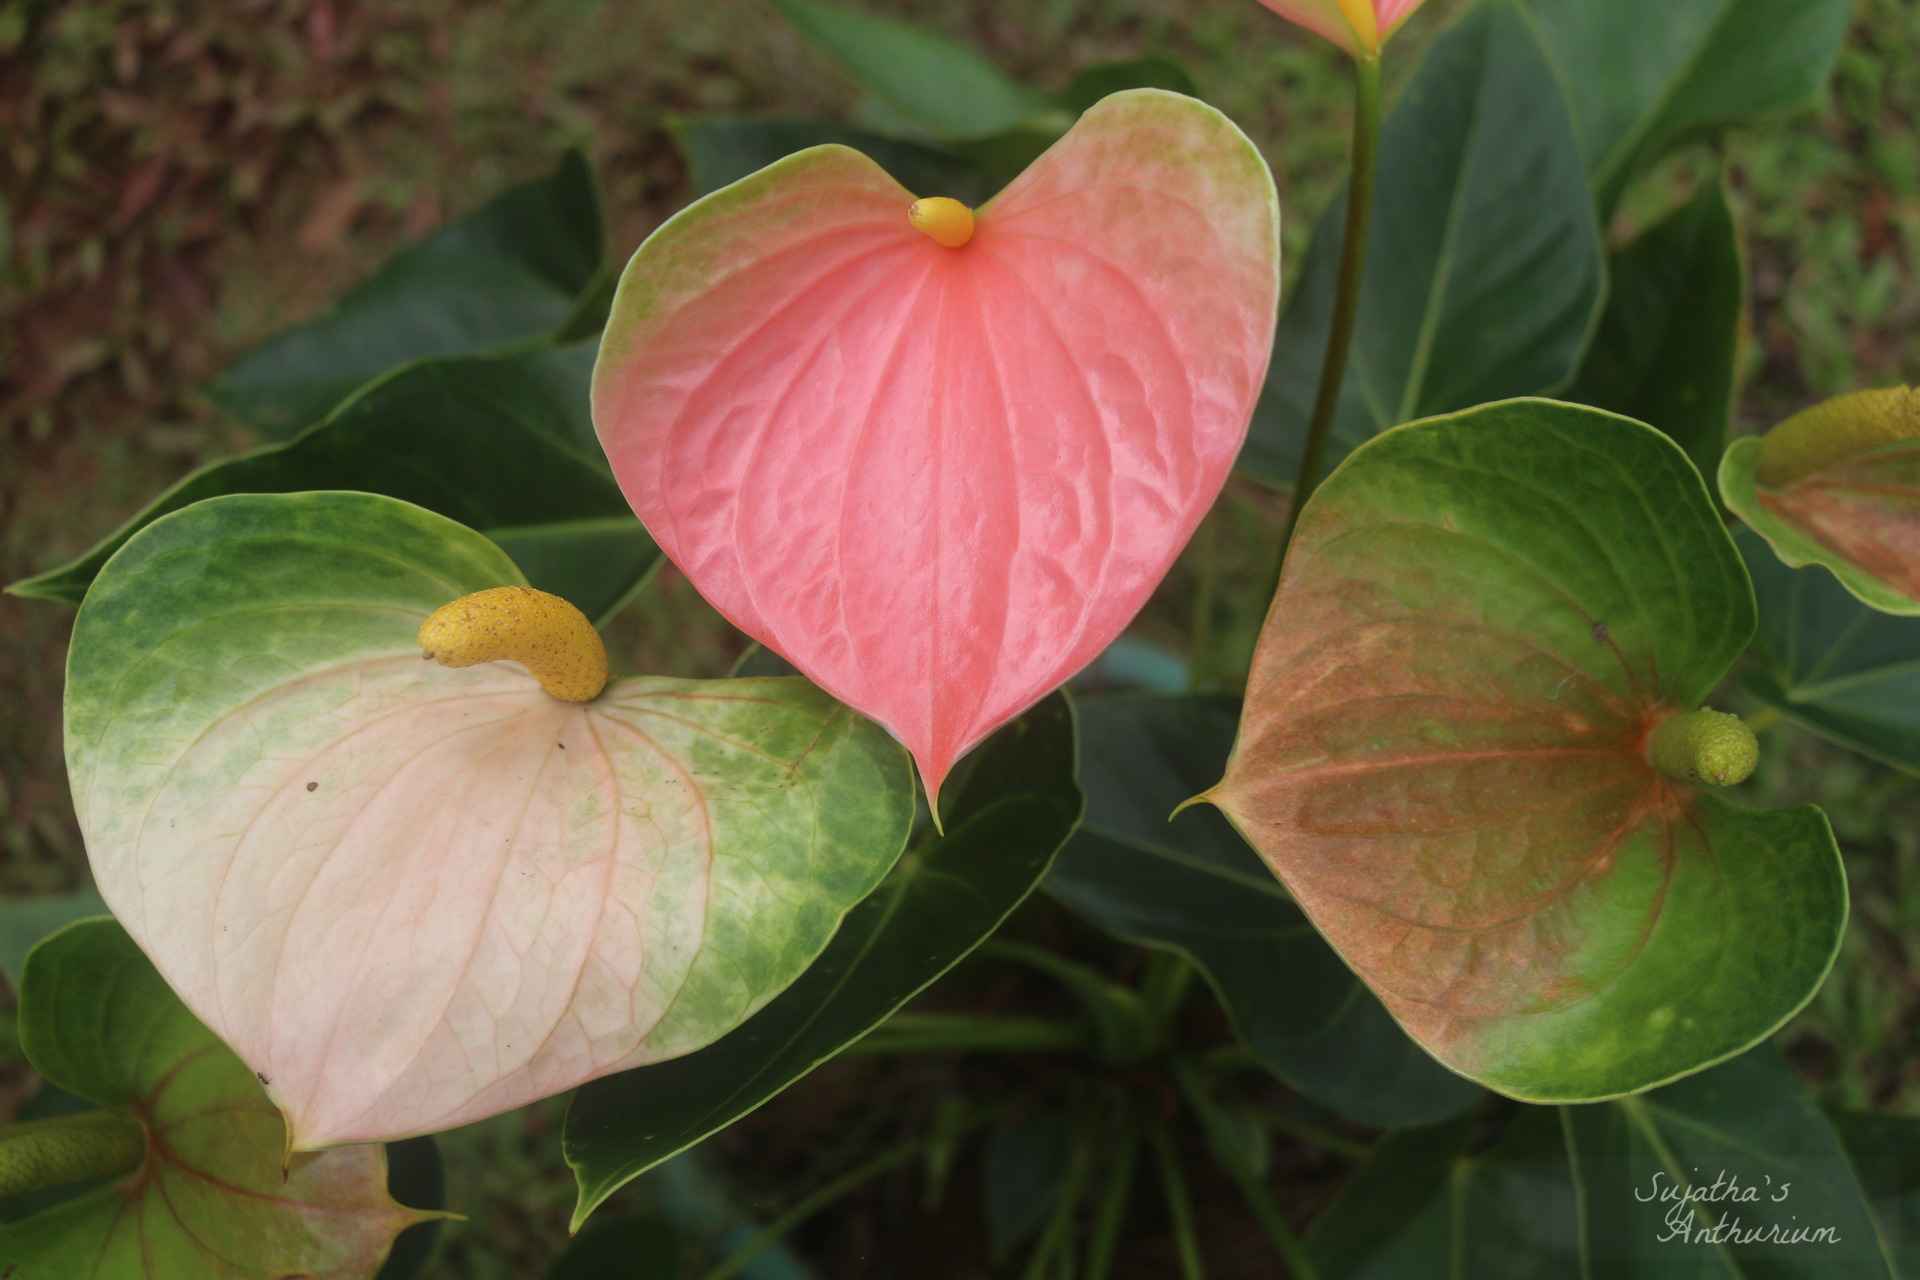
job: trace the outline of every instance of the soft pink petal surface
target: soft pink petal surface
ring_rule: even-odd
[[[1270,353],[1278,290],[1278,212],[1265,162],[1230,123],[1202,103],[1145,90],[1109,97],[979,214],[973,242],[951,251],[910,229],[905,212],[914,197],[858,152],[830,146],[798,154],[690,208],[642,246],[624,276],[594,382],[594,421],[624,491],[661,546],[721,612],[832,693],[885,725],[911,749],[931,797],[959,756],[1084,666],[1134,617],[1215,498],[1242,443]]]
[[[1351,22],[1342,11],[1341,0],[1259,0],[1263,5],[1283,17],[1321,36],[1350,53],[1359,54],[1379,51],[1363,49]],[[1425,0],[1372,0],[1379,40],[1383,44]]]

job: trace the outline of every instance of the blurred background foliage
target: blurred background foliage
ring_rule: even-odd
[[[268,335],[314,314],[397,249],[514,182],[547,173],[569,145],[587,149],[599,178],[616,262],[688,198],[688,175],[667,128],[676,115],[844,115],[857,95],[840,70],[755,0],[0,0],[0,581],[11,581],[74,556],[193,465],[255,442],[201,390],[221,365]],[[1824,111],[1734,134],[1728,146],[1730,186],[1746,237],[1751,309],[1736,422],[1758,430],[1820,396],[1920,376],[1920,7],[1911,0],[1861,0]],[[1265,149],[1281,187],[1289,281],[1313,222],[1343,179],[1349,90],[1340,56],[1247,0],[863,0],[866,10],[909,18],[971,46],[1026,83],[1056,90],[1087,63],[1157,52],[1171,57]],[[1833,815],[1853,876],[1856,919],[1840,969],[1782,1043],[1828,1103],[1920,1113],[1920,787],[1779,725],[1757,788],[1771,804],[1817,799]],[[851,1056],[627,1195],[632,1203],[726,1241],[928,1120],[929,1100],[960,1091],[1017,1093],[1039,1108],[1072,1092],[1075,1078],[1031,1061],[874,1060]],[[0,596],[0,894],[36,894],[84,885],[86,871],[60,761],[60,682],[70,611]],[[573,1185],[558,1156],[559,1100],[445,1136],[450,1203],[470,1220],[449,1230],[435,1275],[536,1276],[563,1241]],[[1284,500],[1237,478],[1137,631],[1187,655],[1205,685],[1232,689],[1259,621]],[[979,1255],[980,1177],[947,1179],[931,1149],[924,1166],[879,1180],[796,1242],[830,1275],[868,1274],[874,1257]],[[611,634],[628,667],[691,676],[725,673],[744,645],[670,570]],[[1279,1139],[1268,1173],[1296,1226],[1326,1204],[1361,1137],[1312,1129],[1276,1084],[1268,1122]],[[1200,1186],[1201,1230],[1223,1275],[1265,1274],[1260,1237],[1229,1190]],[[1608,231],[1620,243],[1711,178],[1710,157],[1683,151],[1640,185]],[[1016,917],[1015,932],[1120,971],[1140,963],[1037,900]],[[941,986],[957,1008],[995,1009],[1031,1000],[1012,971],[972,962]],[[1393,48],[1389,85],[1402,80],[1458,0],[1432,0]],[[0,1121],[35,1087],[16,1064],[0,1076]],[[1212,1006],[1189,1009],[1202,1034],[1225,1031]],[[1171,1257],[1134,1259],[1141,1275],[1167,1274]],[[953,1188],[933,1206],[924,1192],[934,1174]]]

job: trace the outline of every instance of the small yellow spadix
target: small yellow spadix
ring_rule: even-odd
[[[1381,44],[1378,22],[1373,0],[1339,0],[1340,6],[1363,54],[1370,57],[1379,55]]]
[[[917,200],[910,206],[908,213],[909,222],[916,229],[944,247],[957,248],[967,245],[974,233],[974,218],[971,210],[959,201],[948,197],[930,197]]]
[[[604,644],[589,620],[574,605],[557,596],[528,587],[508,586],[468,594],[440,607],[422,624],[417,638],[426,656],[448,667],[463,667],[489,661],[512,660],[525,668],[550,696],[563,701],[586,702],[598,696],[608,680],[608,661]]]

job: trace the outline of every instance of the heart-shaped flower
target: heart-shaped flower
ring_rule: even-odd
[[[799,152],[689,207],[639,247],[620,283],[594,378],[593,420],[623,490],[662,548],[721,612],[828,691],[886,726],[912,751],[935,809],[942,780],[961,755],[1090,662],[1135,616],[1217,496],[1243,441],[1271,351],[1279,287],[1278,205],[1269,170],[1254,146],[1218,111],[1182,95],[1140,89],[1107,97],[995,199],[973,212],[941,199],[919,202],[863,154],[833,145]]]
[[[216,497],[158,519],[133,536],[96,577],[75,622],[66,689],[66,751],[74,798],[95,879],[110,908],[183,1002],[259,1076],[297,1151],[441,1130],[511,1109],[612,1072],[685,1054],[730,1031],[799,977],[901,853],[913,815],[912,779],[903,751],[884,734],[798,679],[605,679],[604,650],[578,611],[528,588],[511,559],[481,535],[425,510],[378,494],[319,492]]]
[[[1425,0],[1260,0],[1264,5],[1283,17],[1320,35],[1357,57],[1376,57],[1387,40]]]

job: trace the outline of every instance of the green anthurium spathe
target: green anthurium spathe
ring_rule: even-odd
[[[1846,589],[1874,609],[1899,615],[1920,615],[1920,390],[1899,387],[1849,393],[1802,411],[1763,436],[1736,441],[1723,458],[1718,478],[1726,505],[1762,535],[1784,562],[1795,567],[1816,563],[1831,571]]]
[[[21,1042],[37,1070],[61,1087],[101,1105],[103,1110],[43,1123],[42,1136],[66,1130],[77,1144],[96,1142],[105,1125],[80,1133],[86,1119],[124,1120],[140,1138],[128,1171],[30,1216],[0,1225],[0,1273],[28,1280],[177,1280],[181,1277],[270,1280],[297,1274],[320,1280],[363,1280],[377,1272],[400,1231],[446,1214],[403,1208],[389,1196],[386,1152],[380,1145],[287,1157],[281,1120],[254,1074],[179,1002],[125,932],[110,919],[94,918],[71,925],[43,941],[29,957],[21,995]],[[8,1130],[0,1129],[0,1152],[9,1149]]]
[[[1815,808],[1756,813],[1710,793],[1707,781],[1734,781],[1753,765],[1752,735],[1734,720],[1699,708],[1755,632],[1753,590],[1696,472],[1676,445],[1645,425],[1586,407],[1519,399],[1407,425],[1360,448],[1318,489],[1302,516],[1254,661],[1239,735],[1223,781],[1207,792],[1286,884],[1300,907],[1417,1041],[1451,1069],[1519,1099],[1573,1102],[1634,1092],[1726,1059],[1770,1033],[1810,998],[1832,963],[1847,915],[1844,873],[1825,817]]]
[[[76,619],[66,690],[66,751],[76,805],[99,891],[179,996],[264,1079],[297,1151],[439,1130],[506,1110],[612,1071],[689,1052],[730,1030],[796,979],[899,856],[913,817],[912,781],[905,755],[883,733],[799,680],[617,679],[591,701],[562,701],[542,689],[535,652],[457,669],[422,660],[422,622],[449,602],[525,580],[486,538],[416,506],[372,494],[319,493],[217,497],[161,518],[134,535],[98,575]]]

